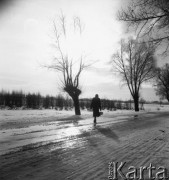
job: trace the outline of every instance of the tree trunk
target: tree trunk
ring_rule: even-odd
[[[75,115],[81,115],[79,103],[79,96],[76,96],[72,97],[74,104],[75,111]]]
[[[139,96],[137,95],[134,96],[134,101],[135,111],[139,111]]]
[[[169,103],[169,95],[168,92],[166,97]]]

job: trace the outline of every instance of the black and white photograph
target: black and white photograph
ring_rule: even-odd
[[[169,179],[169,0],[164,0],[0,0],[0,7],[0,180],[165,180]]]

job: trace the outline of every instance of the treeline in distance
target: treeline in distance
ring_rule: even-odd
[[[10,92],[2,90],[0,92],[0,109],[43,109],[41,108],[50,109],[55,109],[53,108],[60,110],[64,109],[68,110],[69,109],[73,109],[73,101],[69,97],[65,97],[60,94],[55,96],[51,96],[49,95],[43,96],[39,93],[25,93],[22,91],[14,91]],[[101,99],[102,109],[114,110],[117,109],[133,109],[133,103],[131,100],[127,101]],[[83,98],[85,99],[80,99],[80,105],[81,109],[90,109],[91,99],[92,98]],[[140,105],[143,108],[144,101],[143,103],[142,101]]]

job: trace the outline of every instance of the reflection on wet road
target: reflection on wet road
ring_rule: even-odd
[[[107,179],[109,171],[108,164],[111,161],[128,162],[132,165],[139,167],[141,162],[147,162],[147,160],[152,160],[152,162],[164,162],[169,155],[168,151],[169,127],[168,119],[169,113],[155,113],[157,112],[149,113],[126,113],[124,114],[116,112],[108,113],[105,112],[103,116],[99,117],[96,126],[93,122],[93,119],[89,113],[81,116],[64,115],[62,118],[58,115],[38,118],[31,118],[24,116],[25,118],[17,116],[17,118],[6,119],[0,120],[0,171],[1,169],[0,179],[27,180],[37,180],[56,179],[63,180],[67,179],[72,180],[96,180]],[[168,167],[168,160],[163,164],[159,164],[165,167]]]
[[[55,147],[54,145],[52,149],[49,149],[52,151],[56,149],[62,148],[62,149],[66,148],[66,149],[84,145],[86,141],[86,137],[91,135],[89,134],[92,133],[96,131],[100,132],[104,134],[104,130],[102,129],[98,129],[99,126],[104,127],[110,126],[110,124],[126,121],[126,120],[125,116],[120,116],[119,118],[115,117],[116,118],[110,118],[102,117],[98,119],[98,123],[95,127],[93,123],[93,118],[84,119],[76,120],[69,120],[57,121],[41,123],[25,127],[10,129],[6,129],[0,130],[0,138],[1,136],[0,142],[1,146],[0,147],[0,155],[3,154],[18,151],[22,151],[23,147],[30,148],[36,147],[53,143],[55,143]]]

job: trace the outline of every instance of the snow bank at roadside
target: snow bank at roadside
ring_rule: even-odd
[[[64,110],[60,111],[49,109],[47,109],[42,110],[0,110],[0,121],[8,120],[13,121],[11,120],[27,119],[38,118],[53,117],[57,117],[57,119],[61,118],[65,118],[69,116],[74,116],[74,111],[68,111]],[[113,111],[103,110],[104,114],[111,114],[115,115],[122,114],[141,114],[146,112],[155,111],[168,111],[169,109],[169,105],[148,104],[147,104],[144,105],[144,110],[142,110],[138,112],[136,112],[132,110],[119,110]],[[92,116],[92,112],[91,111],[83,110],[81,112],[82,116],[80,117]]]

